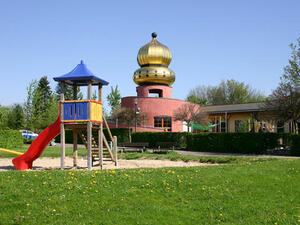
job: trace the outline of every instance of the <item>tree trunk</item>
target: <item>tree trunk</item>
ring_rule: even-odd
[[[294,134],[298,134],[298,125],[296,120],[293,120],[293,132]]]
[[[133,142],[132,141],[131,132],[130,126],[128,126],[129,132],[129,143]]]

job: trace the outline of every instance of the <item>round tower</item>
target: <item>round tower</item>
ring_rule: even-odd
[[[137,57],[137,61],[141,68],[135,71],[133,77],[134,82],[138,85],[137,90],[137,97],[147,97],[151,94],[158,94],[158,98],[159,97],[171,98],[172,94],[172,89],[171,85],[175,82],[175,73],[170,69],[168,67],[172,59],[172,54],[168,47],[160,43],[157,39],[157,34],[152,32],[152,40],[148,43],[140,48]]]

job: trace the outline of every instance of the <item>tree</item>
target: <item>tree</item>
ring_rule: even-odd
[[[97,100],[97,99],[98,95],[97,97],[97,93],[98,92],[94,91],[92,97],[93,100]]]
[[[196,122],[195,123],[204,125],[208,121],[207,114],[201,110],[200,105],[188,103],[183,105],[176,110],[175,109],[174,114],[173,116],[175,121],[185,121],[187,124],[188,128],[188,132],[190,131],[190,127],[192,122]]]
[[[0,105],[0,128],[7,128],[8,126],[8,119],[10,118],[8,118],[10,111],[8,107],[5,107]]]
[[[12,106],[9,114],[8,115],[8,119],[7,124],[9,128],[16,130],[20,129],[24,127],[24,115],[22,106],[20,104],[16,104]]]
[[[115,88],[111,87],[111,93],[107,96],[107,100],[109,105],[111,108],[111,115],[116,109],[120,108],[121,104],[121,97],[120,93],[118,89],[118,85],[117,84]]]
[[[37,87],[37,80],[32,80],[28,86],[27,89],[27,94],[23,109],[25,116],[25,128],[28,129],[32,129],[33,127],[33,109],[34,105],[33,104],[34,94]]]
[[[280,79],[280,82],[278,86],[271,94],[265,103],[263,108],[270,110],[274,113],[274,117],[277,121],[286,122],[291,122],[292,126],[292,133],[298,133],[298,127],[297,122],[300,118],[300,38],[297,39],[297,44],[290,44],[291,50],[292,50],[288,65],[284,67],[284,72]]]
[[[138,115],[133,108],[129,108],[123,107],[125,108],[117,108],[113,111],[112,115],[113,119],[118,119],[121,123],[125,123],[128,127],[129,131],[129,140],[131,143],[131,131],[130,127],[135,125],[135,122],[138,126],[139,125],[147,120],[147,115],[142,113],[138,113]]]
[[[32,81],[27,88],[27,94],[26,99],[24,104],[25,124],[25,128],[30,130],[39,131],[49,126],[56,118],[58,114],[58,108],[59,106],[56,100],[56,96],[52,93],[47,77],[42,77],[38,83],[36,79]]]
[[[65,85],[64,94],[65,99],[72,100],[74,96],[73,95],[73,86],[69,85]],[[56,84],[55,90],[56,100],[59,101],[60,101],[60,94],[62,93],[63,87],[62,83],[60,82]],[[82,100],[83,99],[83,95],[80,89],[80,87],[77,87],[77,98],[78,100]]]
[[[221,81],[219,85],[215,86],[199,86],[191,90],[186,98],[190,102],[202,105],[208,105],[229,104],[235,104],[253,102],[259,102],[264,100],[264,96],[258,91],[245,84],[244,82],[239,82],[232,79],[225,81]]]

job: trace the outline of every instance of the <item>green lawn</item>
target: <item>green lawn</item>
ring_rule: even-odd
[[[245,225],[264,224],[300,224],[300,159],[259,159],[254,158],[230,164],[225,164],[213,166],[181,168],[87,171],[61,171],[57,170],[33,171],[12,171],[0,173],[0,224],[111,224],[241,224]]]
[[[255,161],[259,161],[261,162],[266,161],[271,159],[261,158],[246,157],[224,156],[201,156],[181,155],[175,152],[170,152],[167,154],[152,154],[148,152],[142,153],[132,153],[126,152],[128,153],[118,154],[118,158],[121,159],[166,159],[174,161],[180,160],[185,161],[198,161],[204,163],[217,163],[221,164],[226,163],[243,163]],[[43,152],[40,157],[60,157],[60,147],[52,147],[48,146]],[[0,151],[0,158],[13,158],[17,156],[15,155]],[[30,145],[23,145],[22,147],[11,149],[20,152],[26,152],[29,146]],[[88,151],[84,148],[78,148],[78,156],[86,155]],[[66,148],[66,156],[73,156],[73,148]]]
[[[52,146],[48,146],[43,152],[41,156],[42,157],[60,157],[60,147]],[[28,149],[30,145],[28,144],[24,144],[22,147],[14,148],[10,149],[20,152],[26,152]],[[13,158],[17,156],[12,154],[0,151],[0,158]],[[73,154],[73,148],[66,148],[66,156],[72,156]],[[84,148],[79,148],[78,151],[78,155],[86,154],[87,150]]]

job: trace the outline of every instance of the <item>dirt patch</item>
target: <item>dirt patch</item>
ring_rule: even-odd
[[[208,164],[190,161],[190,162],[177,161],[163,160],[148,160],[144,159],[142,160],[118,160],[118,166],[116,167],[113,162],[104,162],[104,169],[111,169],[134,168],[151,168],[172,167],[185,167],[198,166],[211,165],[213,164]],[[33,170],[54,169],[60,169],[60,158],[48,158],[40,158],[34,161],[33,166]],[[15,170],[15,168],[12,163],[12,158],[0,158],[0,171]],[[78,169],[87,169],[87,160],[83,158],[78,158]],[[65,169],[73,169],[73,159],[70,157],[65,157]],[[101,168],[95,164],[94,169],[99,169]]]

